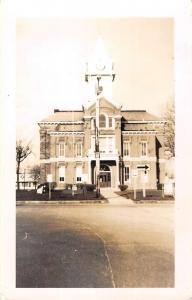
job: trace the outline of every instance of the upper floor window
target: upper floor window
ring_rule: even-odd
[[[82,143],[77,143],[76,146],[76,156],[81,157],[82,155]]]
[[[59,155],[60,157],[64,157],[65,155],[65,145],[63,142],[59,144]]]
[[[102,128],[106,128],[106,116],[102,114],[99,116],[99,127]]]
[[[114,153],[115,149],[115,138],[114,136],[110,136],[104,137],[106,136],[100,136],[99,139],[99,147],[100,153]],[[91,147],[92,151],[95,151],[95,137],[92,137],[91,143]]]
[[[145,157],[146,155],[147,157],[147,143],[148,142],[145,141],[141,142],[141,156]]]
[[[108,115],[104,114],[101,113],[99,117],[99,128],[112,129],[114,129],[114,121],[113,117],[109,117]],[[91,127],[92,131],[94,129],[95,131],[96,123],[96,119],[97,118],[93,117],[91,119]]]
[[[124,142],[123,145],[123,155],[126,156],[130,156],[130,142]]]
[[[111,117],[109,117],[109,128],[112,128],[113,126],[113,118]]]

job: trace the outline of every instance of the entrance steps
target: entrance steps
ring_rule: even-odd
[[[109,187],[111,188],[105,187],[105,188],[101,188],[100,191],[101,195],[103,195],[107,200],[108,198],[109,203],[115,205],[134,205],[134,202],[130,199],[126,199],[125,197],[119,196],[114,192],[118,190],[114,188]]]

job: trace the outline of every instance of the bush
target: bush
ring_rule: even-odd
[[[80,183],[78,183],[76,184],[77,188],[78,189],[82,190],[85,185],[86,184]]]
[[[96,185],[94,184],[86,184],[85,186],[87,191],[93,192],[96,188]]]
[[[77,189],[81,190],[85,189],[87,191],[93,192],[95,190],[96,186],[95,184],[89,184],[81,183],[77,183],[76,185]],[[72,188],[72,184],[68,184],[67,183],[66,188]]]
[[[125,191],[128,187],[128,185],[122,185],[124,184],[118,186],[121,191]]]

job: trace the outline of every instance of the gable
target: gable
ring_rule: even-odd
[[[100,114],[104,113],[109,115],[113,115],[120,114],[121,108],[121,106],[115,104],[109,101],[105,98],[102,97],[100,100]],[[91,106],[86,109],[86,115],[95,115],[96,107],[96,102],[94,102]]]

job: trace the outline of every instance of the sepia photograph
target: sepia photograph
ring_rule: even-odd
[[[192,145],[190,137],[192,107],[191,103],[192,55],[192,0],[142,0],[95,1],[35,0],[1,0],[0,5],[0,124],[1,132],[0,167],[0,300],[95,300],[99,299],[124,300],[192,300],[191,277],[192,273],[191,200],[191,185]]]
[[[17,19],[16,30],[16,111],[17,115],[16,172],[16,288],[151,288],[174,287],[174,195],[175,183],[174,168],[175,146],[174,78],[173,18],[90,18],[88,19],[69,19],[51,20],[31,19]]]

